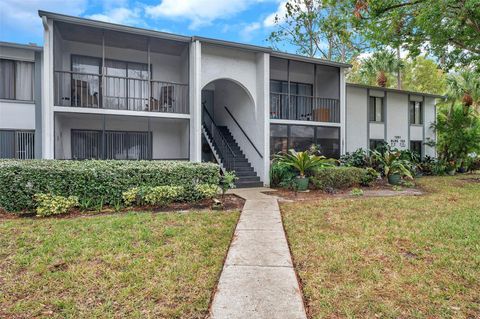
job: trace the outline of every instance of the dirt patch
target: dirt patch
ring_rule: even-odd
[[[425,194],[425,192],[418,188],[408,188],[400,187],[400,189],[395,190],[391,185],[384,183],[378,183],[371,187],[362,187],[363,192],[363,196],[355,196],[350,193],[353,188],[342,190],[335,190],[331,192],[327,192],[322,190],[309,190],[305,192],[299,192],[295,193],[294,191],[286,189],[276,189],[276,191],[263,193],[278,197],[280,201],[302,201],[337,198],[351,198],[374,197],[403,196],[419,196]]]
[[[187,213],[193,211],[211,211],[215,200],[211,199],[205,199],[194,203],[181,202],[179,203],[173,203],[163,207],[153,206],[140,206],[124,208],[118,211],[109,206],[105,206],[101,211],[84,211],[76,208],[67,214],[48,217],[47,218],[67,219],[69,218],[86,217],[110,214],[120,214],[133,211],[138,212],[153,212],[157,213],[166,212],[178,212]],[[223,211],[237,211],[243,208],[245,200],[233,194],[226,194],[223,203]],[[0,220],[24,218],[36,218],[35,213],[31,212],[17,214],[0,211]]]

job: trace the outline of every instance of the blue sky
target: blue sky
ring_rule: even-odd
[[[276,14],[282,15],[285,0],[103,0],[0,0],[0,41],[24,43],[32,42],[41,45],[43,41],[43,30],[37,10],[43,10],[116,23],[163,31],[186,35],[195,35],[266,46],[268,44],[265,40],[273,29],[273,19]]]

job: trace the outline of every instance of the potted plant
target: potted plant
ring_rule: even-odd
[[[447,174],[451,176],[455,175],[457,167],[456,162],[453,160],[446,162],[446,168]]]
[[[380,163],[384,174],[387,178],[390,185],[399,185],[403,177],[407,177],[413,180],[412,174],[410,170],[410,163],[406,160],[400,158],[400,153],[398,152],[386,151],[383,155],[378,152],[375,152],[374,155]]]
[[[331,166],[327,159],[323,156],[319,156],[311,154],[307,151],[302,152],[298,152],[292,149],[287,154],[283,154],[277,155],[277,159],[280,163],[292,168],[293,169],[298,172],[299,175],[296,177],[295,182],[297,186],[297,191],[304,191],[308,189],[309,178],[305,175],[309,172],[320,167]]]

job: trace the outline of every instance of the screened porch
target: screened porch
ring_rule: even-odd
[[[142,117],[62,113],[55,113],[55,158],[80,160],[89,159],[143,160],[189,160],[189,120]]]
[[[189,114],[188,100],[188,43],[92,27],[61,22],[55,22],[54,29],[54,97],[56,106],[61,106],[155,112]]]

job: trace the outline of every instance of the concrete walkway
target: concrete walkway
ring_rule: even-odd
[[[289,250],[282,223],[278,204],[276,198],[262,193],[266,188],[258,188],[254,189],[237,189],[232,192],[247,200],[241,214],[222,272],[210,311],[210,317],[215,319],[236,318],[306,318],[302,297],[293,267]]]

